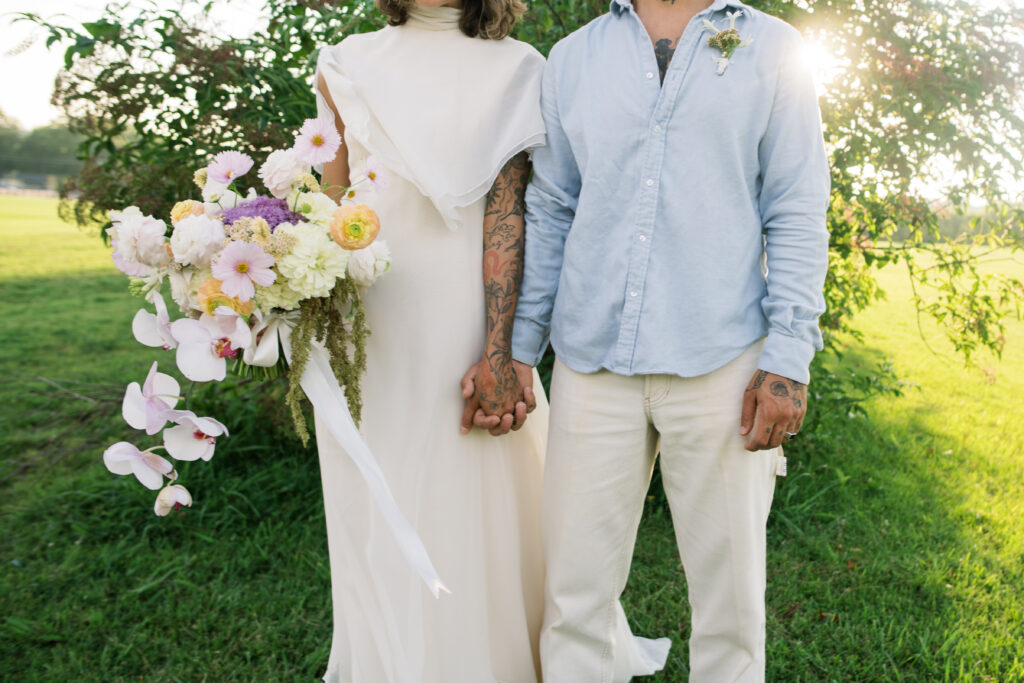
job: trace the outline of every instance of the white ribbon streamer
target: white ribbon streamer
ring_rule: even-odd
[[[372,453],[363,440],[350,414],[346,399],[336,380],[326,350],[313,343],[299,384],[316,410],[331,418],[324,421],[332,435],[352,459],[362,475],[380,511],[406,559],[423,579],[435,597],[439,597],[440,591],[450,592],[442,583],[418,535],[402,514]],[[279,337],[287,361],[291,363],[292,352],[290,338],[293,325],[289,321],[281,319],[273,329],[273,336]],[[264,339],[272,332],[268,327]]]
[[[279,362],[279,339],[280,331],[284,328],[292,329],[297,322],[299,315],[296,310],[282,314],[272,313],[259,321],[252,331],[253,339],[258,341],[245,349],[243,359],[245,363],[252,366],[273,367]]]

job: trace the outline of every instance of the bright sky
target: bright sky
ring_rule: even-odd
[[[33,24],[26,22],[12,22],[18,12],[31,12],[55,19],[57,24],[69,24],[96,20],[109,0],[2,0],[0,18],[0,111],[17,120],[23,128],[29,129],[43,125],[59,117],[59,111],[49,105],[54,79],[63,62],[63,48],[45,49],[46,34]],[[209,19],[226,33],[238,36],[250,33],[260,25],[261,0],[229,0],[226,4],[218,3]],[[129,6],[145,9],[155,5],[161,8],[181,7],[181,0],[128,0]],[[12,55],[8,54],[27,40],[34,40],[29,48]]]

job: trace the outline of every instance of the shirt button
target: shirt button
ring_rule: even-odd
[[[654,127],[654,131],[656,132],[660,132],[662,128],[661,127],[660,125],[655,125]]]
[[[642,242],[646,241],[646,236],[644,235],[640,235],[638,239]]]
[[[654,185],[654,180],[652,179],[647,179],[645,182],[645,184],[649,187]]]
[[[638,292],[636,291],[631,291],[630,294],[631,297],[635,297],[638,296]]]
[[[654,76],[653,72],[647,72],[645,76],[646,76],[647,79],[652,79]]]

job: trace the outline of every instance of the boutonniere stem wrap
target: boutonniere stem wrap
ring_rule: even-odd
[[[722,76],[731,62],[731,58],[735,50],[749,46],[754,41],[750,39],[743,39],[735,25],[736,19],[743,15],[742,9],[734,12],[727,12],[729,23],[728,28],[720,29],[711,21],[707,19],[703,21],[705,29],[713,34],[708,41],[708,46],[719,50],[721,56],[714,58],[717,75]]]

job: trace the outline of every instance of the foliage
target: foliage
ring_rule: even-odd
[[[1000,181],[1022,170],[1024,127],[1019,108],[1024,77],[1024,11],[1003,7],[983,10],[965,0],[920,0],[872,3],[859,0],[753,0],[751,5],[796,24],[810,44],[833,56],[821,102],[826,140],[832,158],[831,265],[826,285],[828,310],[821,322],[830,346],[838,332],[853,331],[852,315],[883,295],[872,272],[894,261],[910,265],[918,311],[946,322],[949,338],[967,360],[980,349],[1001,352],[1005,313],[1014,312],[1024,290],[1019,279],[981,274],[977,267],[993,246],[1022,247],[1024,210],[1009,205]],[[188,188],[191,171],[218,149],[238,145],[259,154],[283,143],[288,130],[315,111],[311,87],[317,47],[384,25],[368,0],[349,2],[267,0],[268,28],[246,39],[215,36],[182,10],[132,9],[127,4],[110,5],[102,17],[79,30],[25,15],[49,28],[48,44],[69,44],[54,100],[65,109],[74,129],[87,137],[82,149],[87,166],[64,190],[81,193],[73,212],[79,221],[102,220],[105,210],[135,203],[146,212],[161,214]],[[516,33],[545,53],[558,39],[607,10],[604,0],[539,0]],[[964,213],[972,197],[991,207],[954,241],[940,235],[939,217]],[[931,252],[927,267],[917,266],[921,247]]]
[[[141,3],[111,3],[97,21],[83,24],[81,29],[46,22],[35,14],[22,15],[25,19],[43,23],[49,31],[47,45],[70,43],[65,52],[65,69],[58,78],[53,101],[66,111],[73,130],[87,137],[81,148],[86,161],[82,172],[62,189],[63,197],[80,197],[65,204],[65,214],[80,223],[104,222],[106,210],[136,204],[145,213],[165,215],[176,200],[193,192],[192,172],[206,164],[210,155],[225,148],[242,148],[260,164],[272,149],[290,146],[290,133],[316,112],[310,84],[317,46],[339,40],[344,33],[379,28],[381,20],[360,3],[327,12],[328,2],[275,2],[267,30],[248,38],[225,38],[203,28],[203,12],[197,17],[186,16],[184,9],[139,8]]]

